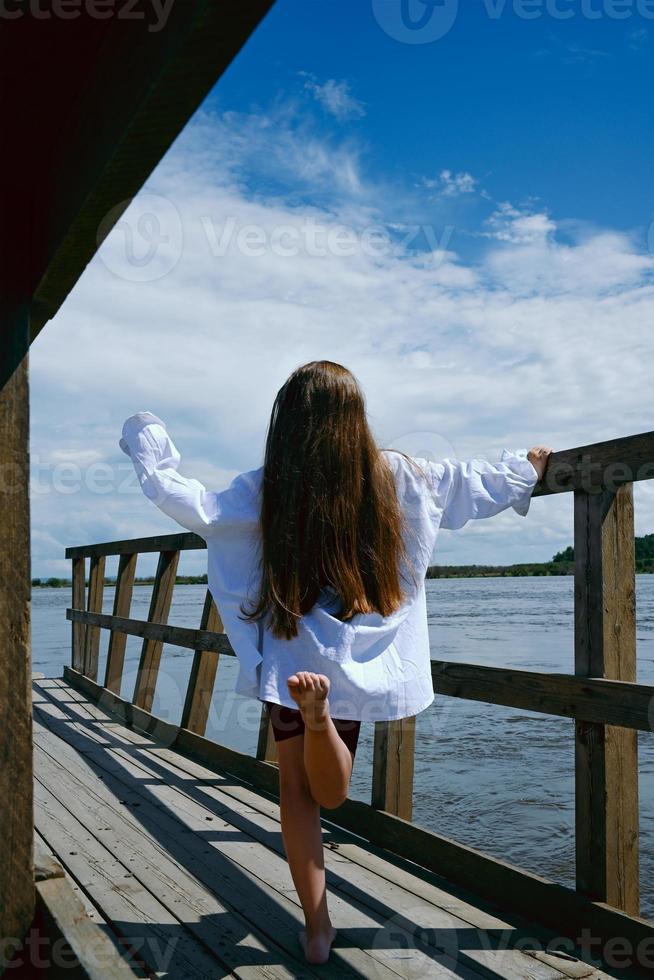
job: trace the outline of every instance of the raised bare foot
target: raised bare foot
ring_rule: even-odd
[[[326,720],[329,716],[329,707],[328,696],[330,685],[329,678],[324,675],[305,671],[299,671],[289,677],[287,683],[290,695],[298,706],[305,724],[309,727],[315,729],[324,728]]]
[[[337,934],[337,930],[331,926],[327,933],[319,933],[309,938],[306,929],[300,930],[299,937],[300,944],[304,952],[307,962],[313,964],[322,964],[328,961],[333,942]]]

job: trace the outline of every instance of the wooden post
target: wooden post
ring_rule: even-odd
[[[599,492],[575,491],[574,507],[575,589],[575,674],[628,681],[636,681],[635,555],[632,484],[626,484],[614,492],[606,490]],[[638,789],[637,730],[577,720],[575,725],[576,817],[576,867],[577,889],[593,899],[606,903],[631,915],[639,914]]]
[[[390,813],[410,821],[412,817],[413,783],[415,744],[415,716],[388,722],[376,722],[375,727],[373,759],[373,776],[371,802],[373,807]]]
[[[17,948],[32,922],[34,911],[32,745],[30,623],[31,573],[30,558],[28,345],[29,317],[26,303],[0,324],[0,768],[0,939],[4,940],[2,955],[8,957]]]
[[[104,555],[91,557],[90,566],[87,608],[89,612],[102,612],[105,568],[106,559]],[[95,626],[87,625],[85,631],[83,673],[93,680],[97,680],[100,638],[100,628]]]
[[[72,559],[72,608],[81,610],[85,610],[86,594],[86,586],[85,582],[86,570],[86,559],[82,557]],[[84,667],[84,654],[86,639],[86,629],[85,624],[72,621],[72,641],[71,662],[72,668],[83,673]]]
[[[113,615],[128,619],[130,612],[138,553],[120,555],[114,597]],[[118,631],[112,630],[110,635],[104,685],[111,692],[120,695],[127,635]]]
[[[181,721],[181,727],[201,735],[205,733],[218,665],[219,655],[217,651],[195,650]],[[200,629],[213,632],[224,632],[222,621],[209,590],[207,590],[201,620]]]
[[[160,553],[148,617],[148,621],[163,624],[167,623],[179,559],[179,551],[164,551]],[[133,698],[133,703],[147,711],[151,711],[158,674],[163,645],[162,641],[145,638],[143,643]]]
[[[278,756],[276,743],[273,736],[269,706],[263,703],[260,719],[260,724],[256,754],[256,758],[263,761],[274,763],[278,763]]]

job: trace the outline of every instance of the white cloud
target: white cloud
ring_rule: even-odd
[[[481,233],[498,240],[521,245],[537,242],[544,242],[551,239],[556,229],[555,223],[544,213],[530,213],[516,208],[508,202],[502,202],[486,221],[490,231]]]
[[[438,195],[445,197],[456,197],[467,194],[472,194],[477,190],[478,182],[470,173],[464,172],[455,173],[448,169],[443,169],[437,178],[423,178],[422,183],[426,188],[436,191]]]
[[[365,115],[365,105],[351,94],[349,83],[345,80],[337,81],[333,79],[329,79],[323,83],[319,83],[313,76],[309,76],[304,86],[322,106],[326,111],[340,121],[359,118]]]
[[[33,495],[34,575],[65,574],[64,545],[170,531],[176,527],[144,499],[117,444],[123,419],[137,410],[150,409],[167,421],[183,456],[182,470],[219,490],[239,471],[259,465],[273,396],[290,371],[305,360],[324,357],[346,363],[363,383],[373,430],[382,444],[412,439],[412,432],[438,454],[446,444],[459,456],[498,458],[501,450],[545,442],[560,449],[652,428],[644,392],[649,391],[654,293],[651,258],[626,235],[601,229],[563,236],[550,216],[502,204],[485,230],[486,252],[474,262],[461,260],[451,243],[439,252],[417,252],[401,242],[377,188],[366,182],[355,145],[324,140],[294,113],[281,111],[273,121],[253,115],[199,116],[186,130],[148,184],[148,192],[171,201],[183,229],[179,258],[168,274],[151,282],[130,280],[125,225],[107,238],[105,260],[95,258],[58,315],[32,346],[32,452],[41,457],[38,492]],[[573,540],[569,498],[535,500],[528,521],[509,513],[440,540],[443,562],[541,560]],[[637,516],[641,532],[654,526],[654,500],[649,486],[638,488]],[[373,227],[381,234],[375,249]]]

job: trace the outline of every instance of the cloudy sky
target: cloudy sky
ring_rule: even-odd
[[[348,365],[364,386],[371,424],[380,443],[419,455],[498,458],[502,451],[544,442],[560,449],[652,429],[651,362],[654,319],[651,59],[654,29],[646,4],[622,4],[620,18],[608,0],[552,4],[481,2],[462,9],[449,0],[422,20],[427,7],[413,0],[415,21],[401,21],[386,0],[323,3],[281,0],[212,92],[108,238],[63,306],[32,347],[33,575],[68,575],[65,546],[176,530],[175,525],[142,497],[118,443],[123,420],[145,408],[164,418],[182,455],[182,471],[219,490],[239,472],[259,465],[273,396],[290,371],[305,360],[325,357]],[[572,541],[571,499],[535,499],[526,520],[511,512],[440,536],[434,560],[444,563],[543,561]],[[648,485],[636,487],[637,532],[654,531],[654,494]],[[203,571],[202,554],[186,556],[184,570]]]

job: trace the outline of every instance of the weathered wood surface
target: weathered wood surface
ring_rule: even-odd
[[[654,700],[654,685],[569,674],[558,674],[446,661],[432,660],[432,676],[436,693],[566,717],[608,723],[644,731],[651,731],[652,723],[651,717]],[[189,649],[214,651],[220,655],[235,656],[234,651],[226,634],[68,609],[67,618],[73,622],[88,623],[129,635],[150,638]]]
[[[602,487],[614,491],[621,485],[643,480],[654,479],[654,431],[630,436],[557,452],[550,455],[544,480],[534,488],[534,496],[573,491],[578,489],[593,493]]]
[[[449,889],[465,889],[477,905],[487,900],[503,908],[506,914],[521,915],[528,908],[530,921],[543,923],[563,937],[579,937],[588,929],[601,945],[619,937],[634,950],[648,942],[649,955],[654,956],[653,924],[649,920],[625,915],[602,903],[593,902],[569,889],[481,852],[355,800],[348,800],[339,809],[324,811],[326,821],[353,832],[367,841],[366,849],[374,848],[395,866],[396,859],[405,858],[427,869]],[[254,759],[164,721],[107,692],[84,676],[65,667],[65,678],[74,686],[66,688],[66,698],[84,697],[87,710],[98,710],[97,705],[142,733],[148,733],[157,739],[160,745],[202,765],[228,772],[234,778],[244,780],[257,790],[276,796],[278,787],[278,774],[275,766]]]
[[[27,348],[29,319],[26,304],[13,319],[0,321],[0,505],[0,940],[6,941],[0,952],[0,957],[11,955],[11,937],[22,937],[32,919],[34,904],[32,834],[32,732],[31,709],[30,602],[31,597],[29,507],[29,397]]]
[[[302,924],[301,910],[284,856],[277,802],[223,770],[197,762],[136,730],[125,727],[95,703],[60,680],[35,680],[37,825],[71,881],[77,883],[127,943],[138,935],[140,955],[150,969],[162,968],[162,956],[170,956],[166,976],[313,977],[347,978],[480,977],[544,980],[609,977],[573,955],[545,951],[552,934],[532,922],[506,917],[438,877],[357,838],[329,822],[325,823],[325,857],[331,913],[339,933],[329,965],[312,968],[303,962],[296,935]],[[275,767],[249,759],[254,770],[264,768],[276,776]]]
[[[278,753],[272,727],[270,709],[267,704],[263,704],[261,713],[256,753],[257,760],[272,763],[278,762]]]
[[[159,557],[148,617],[148,622],[162,624],[166,623],[170,610],[175,580],[179,559],[179,551],[162,551]],[[133,699],[134,703],[149,711],[153,702],[163,645],[162,640],[149,636],[144,639],[137,675]]]
[[[9,120],[28,116],[23,126],[8,128],[4,135],[22,172],[20,183],[12,178],[12,170],[5,169],[2,182],[8,186],[3,204],[15,197],[24,207],[17,213],[28,231],[24,233],[17,216],[6,237],[20,257],[9,265],[6,282],[11,283],[27,264],[36,282],[32,336],[54,315],[97,250],[99,239],[107,234],[270,7],[272,0],[197,0],[159,4],[154,20],[142,4],[58,3],[49,19],[36,12],[37,32],[25,30],[27,18],[13,21],[14,32],[3,48],[3,75],[7,89],[20,94],[22,113],[6,113]],[[38,188],[44,214],[38,212],[28,221],[25,202],[33,199],[17,193],[22,184],[27,188]],[[42,167],[45,160],[59,178],[41,188]],[[24,4],[8,4],[12,14]],[[69,96],[79,84],[75,99]]]
[[[95,543],[82,546],[74,546],[66,548],[65,557],[71,559],[83,557],[92,557],[128,554],[161,552],[166,551],[198,550],[206,549],[206,542],[193,532],[183,532],[170,534],[108,542]]]
[[[86,606],[86,586],[85,582],[86,570],[86,561],[84,557],[72,559],[72,594],[71,599],[73,608],[84,610]],[[72,655],[71,662],[74,669],[84,672],[84,657],[86,624],[76,621],[72,626],[71,636],[72,646]]]
[[[413,805],[413,786],[415,747],[415,715],[398,721],[384,722],[376,722],[375,727],[373,755],[372,792],[372,805],[378,809],[394,814],[406,820],[411,820]]]
[[[20,954],[20,959],[28,964],[32,955],[35,976],[41,971],[36,964],[46,962],[63,967],[62,973],[77,980],[124,980],[145,976],[140,969],[134,970],[113,941],[109,932],[87,915],[87,911],[61,865],[54,859],[51,850],[37,844],[35,873],[37,910],[36,929],[39,939],[39,947],[33,941],[29,948]],[[37,960],[33,953],[38,949]]]
[[[213,693],[219,658],[218,652],[214,650],[195,649],[181,720],[181,726],[202,736],[205,732]],[[223,624],[210,592],[206,591],[200,626],[202,632],[223,633]]]
[[[87,601],[87,611],[91,613],[101,613],[103,603],[105,568],[106,560],[104,556],[94,556],[91,560],[90,565]],[[100,628],[88,623],[85,628],[84,639],[83,673],[96,681],[99,656],[100,634]]]
[[[224,655],[235,655],[226,634],[139,620],[123,618],[106,614],[91,613],[69,609],[66,614],[68,619],[74,622],[90,623],[104,628],[118,631],[123,633],[195,650],[212,650]]]
[[[138,554],[134,553],[120,555],[115,587],[113,613],[114,617],[128,618],[130,612]],[[112,631],[109,640],[104,686],[110,691],[119,694],[121,687],[127,636],[124,632]]]
[[[548,673],[474,664],[432,660],[432,673],[435,693],[577,719],[591,722],[608,723],[642,731],[652,731],[652,706],[654,702],[654,685],[631,683],[625,679],[613,680],[599,676],[592,677],[570,674]]]
[[[639,912],[638,732],[597,721],[577,721],[575,726],[576,864],[577,888],[593,898],[635,915]],[[574,503],[575,591],[575,673],[632,682],[636,681],[636,630],[633,492],[630,484],[613,493],[590,494],[576,490]]]

